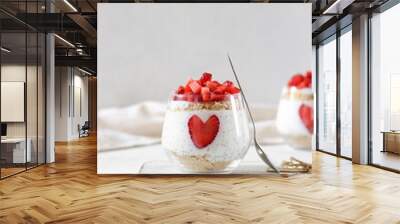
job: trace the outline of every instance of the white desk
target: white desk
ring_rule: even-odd
[[[25,138],[4,138],[6,139],[1,139],[2,149],[2,151],[11,150],[12,150],[12,163],[20,163],[31,162],[31,156],[32,158],[31,149],[32,142],[30,138],[27,138],[26,141],[28,143],[26,149],[26,153],[25,150]],[[12,147],[11,149],[8,147]]]

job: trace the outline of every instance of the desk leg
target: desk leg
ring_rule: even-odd
[[[383,150],[380,152],[386,152],[386,135],[387,134],[383,133]]]

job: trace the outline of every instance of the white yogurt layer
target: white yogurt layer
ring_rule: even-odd
[[[308,130],[303,123],[300,117],[299,112],[299,107],[303,104],[313,107],[313,100],[307,100],[307,101],[287,99],[284,98],[280,100],[278,111],[276,123],[278,131],[282,134],[290,136],[309,136],[310,134]]]
[[[162,137],[162,146],[171,151],[177,155],[184,156],[199,156],[203,157],[211,162],[234,161],[243,158],[247,152],[250,142],[250,136],[247,116],[245,110],[204,110],[174,110],[175,106],[181,106],[187,103],[182,102],[174,105],[167,110],[164,122]],[[210,116],[215,115],[218,117],[220,123],[218,132],[213,142],[207,146],[200,149],[195,146],[190,137],[188,125],[188,121],[194,114],[201,118],[203,122],[206,122]]]

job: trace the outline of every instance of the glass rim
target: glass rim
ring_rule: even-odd
[[[201,98],[201,94],[190,93],[188,94],[178,94],[174,92],[173,92],[170,98],[170,101],[180,101],[192,103],[210,103],[227,101],[233,98],[236,98],[241,97],[241,92],[232,94],[215,94],[219,96],[218,97],[217,99],[207,101],[203,101]]]

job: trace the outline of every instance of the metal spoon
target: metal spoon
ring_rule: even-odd
[[[237,83],[241,91],[240,91],[243,98],[252,123],[253,129],[253,138],[257,154],[269,167],[277,173],[280,174],[279,170],[273,165],[264,151],[258,143],[256,137],[256,132],[255,123],[249,107],[248,103],[244,94],[237,75],[234,68],[232,61],[229,55],[229,53],[227,56],[233,73]]]

